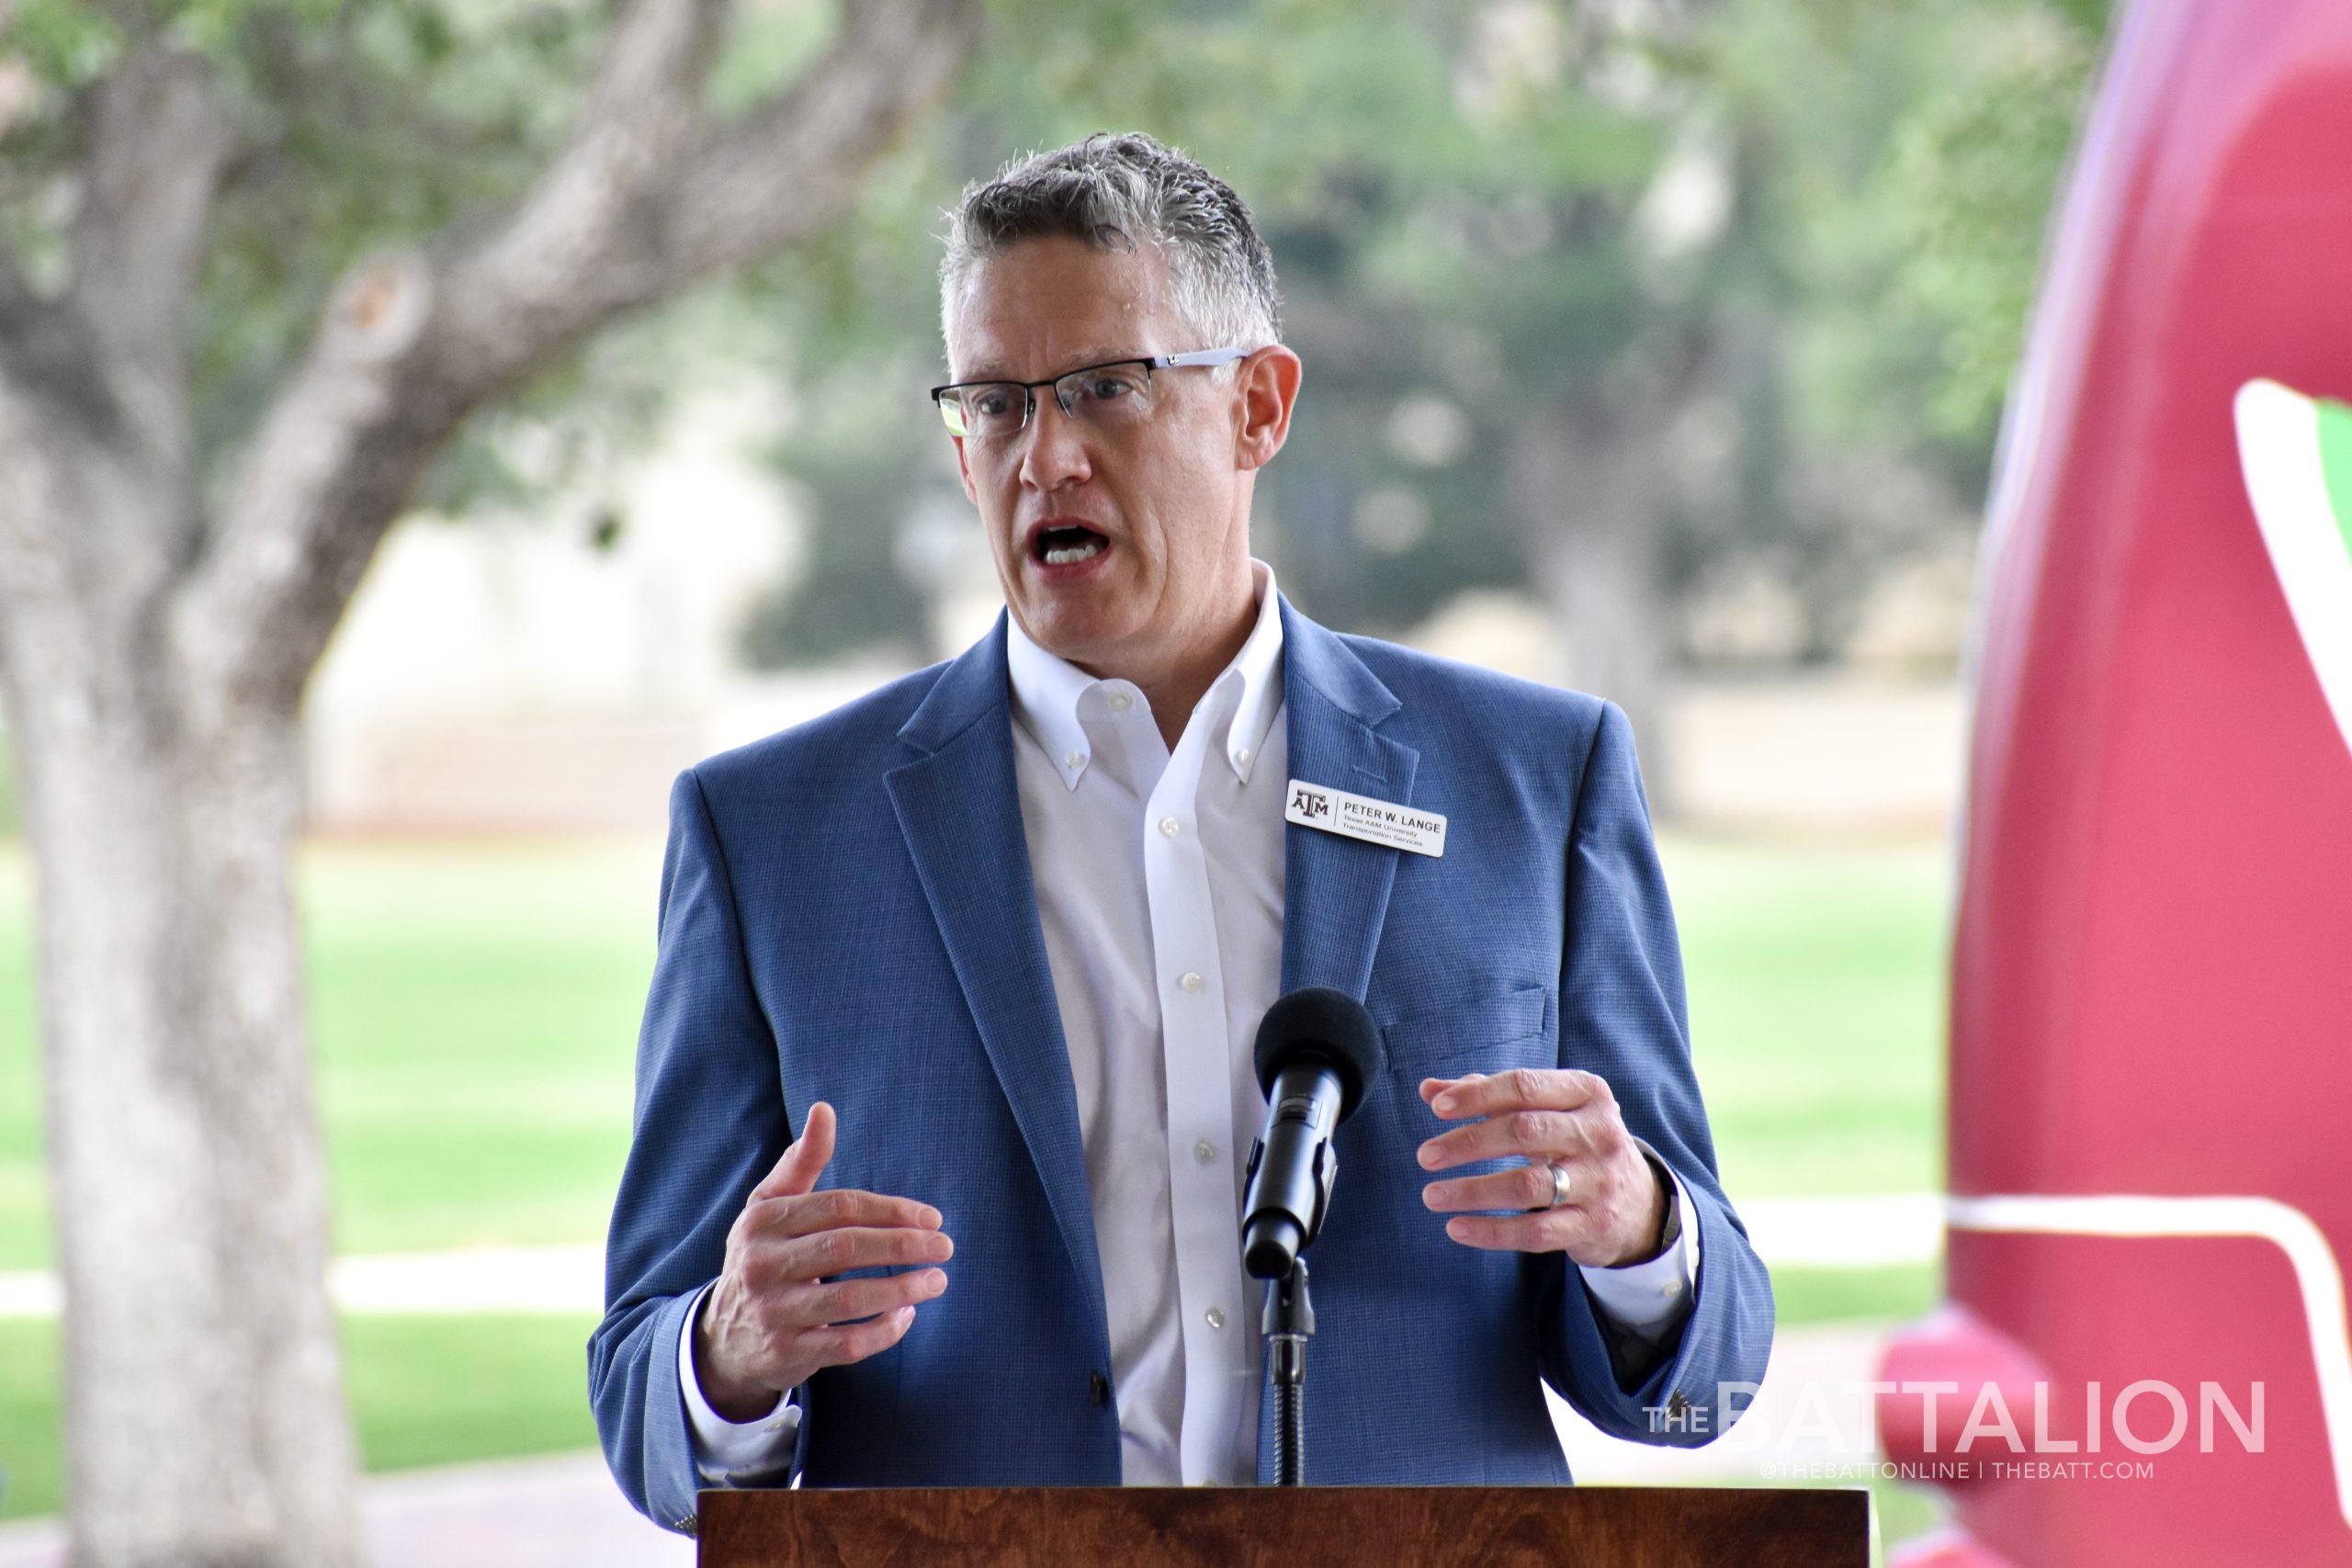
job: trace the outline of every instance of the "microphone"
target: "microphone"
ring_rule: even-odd
[[[1298,1256],[1317,1235],[1329,1204],[1337,1161],[1330,1139],[1338,1125],[1352,1114],[1385,1065],[1385,1051],[1369,1011],[1353,997],[1331,987],[1307,987],[1279,998],[1263,1017],[1256,1038],[1254,1059],[1258,1079],[1269,1100],[1263,1128],[1250,1150],[1242,1214],[1242,1254],[1247,1273],[1261,1280],[1287,1278]]]

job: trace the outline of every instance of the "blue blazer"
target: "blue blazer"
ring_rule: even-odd
[[[1308,1355],[1306,1477],[1310,1483],[1566,1483],[1571,1479],[1538,1380],[1614,1436],[1691,1447],[1719,1432],[1764,1371],[1774,1320],[1770,1280],[1722,1190],[1690,1056],[1678,942],[1625,716],[1611,703],[1322,627],[1280,599],[1290,776],[1446,815],[1446,850],[1435,859],[1294,825],[1287,829],[1281,987],[1332,986],[1363,998],[1383,1031],[1390,1066],[1336,1138],[1342,1179],[1310,1261],[1318,1328]],[[890,1349],[810,1378],[793,1465],[804,1486],[1120,1484],[1121,1453],[1102,1288],[1072,1079],[1037,911],[1016,787],[1003,617],[966,653],[680,774],[672,794],[654,971],[637,1053],[634,1134],[609,1227],[605,1316],[588,1342],[588,1386],[607,1461],[628,1498],[659,1523],[690,1529],[698,1486],[676,1367],[683,1316],[695,1291],[720,1271],[729,1226],[818,1098],[834,1104],[842,1135],[821,1182],[911,1197],[937,1206],[956,1243],[953,1284]],[[1623,1387],[1588,1293],[1565,1255],[1476,1250],[1451,1240],[1422,1201],[1417,1145],[1446,1125],[1418,1097],[1419,1078],[1518,1066],[1578,1066],[1608,1080],[1629,1126],[1682,1177],[1702,1249],[1694,1307],[1676,1342]],[[1275,1400],[1261,1398],[1257,1481],[1272,1482]]]

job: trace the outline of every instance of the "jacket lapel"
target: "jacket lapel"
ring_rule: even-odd
[[[1376,733],[1374,728],[1401,704],[1339,637],[1295,611],[1285,597],[1281,600],[1289,773],[1295,779],[1408,805],[1419,756],[1416,749]],[[1379,940],[1399,851],[1294,823],[1285,829],[1285,880],[1281,990],[1324,985],[1363,998]]]
[[[1340,637],[1295,611],[1283,597],[1285,725],[1291,778],[1410,805],[1419,750],[1376,732],[1374,728],[1402,705]],[[1285,876],[1281,991],[1323,985],[1363,999],[1382,932],[1399,850],[1291,823],[1285,829]],[[1270,1486],[1275,1480],[1276,1405],[1269,1367],[1261,1370],[1256,1458],[1257,1482]],[[1255,1333],[1258,1314],[1252,1309],[1245,1320]],[[1327,1440],[1343,1440],[1344,1434],[1326,1432]],[[1309,1442],[1310,1469],[1317,1446]]]
[[[968,1007],[1038,1173],[1094,1322],[1107,1337],[1107,1318],[1073,1082],[1038,913],[1014,772],[1005,655],[1005,615],[1001,611],[992,632],[950,664],[898,735],[923,756],[884,776],[899,825]]]

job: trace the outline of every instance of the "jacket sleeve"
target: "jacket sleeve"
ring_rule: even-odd
[[[588,1341],[588,1385],[600,1440],[614,1476],[633,1506],[667,1529],[692,1532],[699,1477],[679,1374],[679,1345],[700,1289],[721,1271],[728,1232],[747,1196],[793,1139],[774,1035],[754,995],[726,861],[699,779],[690,768],[673,784],[662,874],[655,964],[637,1048],[633,1133],[608,1231],[604,1318]],[[770,1483],[782,1485],[800,1468],[808,1429],[805,1409],[790,1469]]]
[[[1699,1258],[1690,1305],[1671,1348],[1623,1383],[1588,1290],[1572,1284],[1564,1253],[1531,1255],[1537,1273],[1541,1364],[1545,1381],[1600,1429],[1620,1438],[1667,1446],[1699,1447],[1730,1427],[1762,1381],[1774,1328],[1770,1280],[1719,1182],[1710,1132],[1692,1066],[1679,942],[1627,718],[1613,703],[1604,703],[1586,754],[1567,854],[1559,1039],[1561,1065],[1596,1073],[1609,1084],[1629,1131],[1655,1150],[1690,1199],[1682,1224],[1696,1238]]]

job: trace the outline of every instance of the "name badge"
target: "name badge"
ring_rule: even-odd
[[[1285,821],[1436,858],[1442,856],[1447,822],[1444,816],[1295,779],[1288,780]]]

